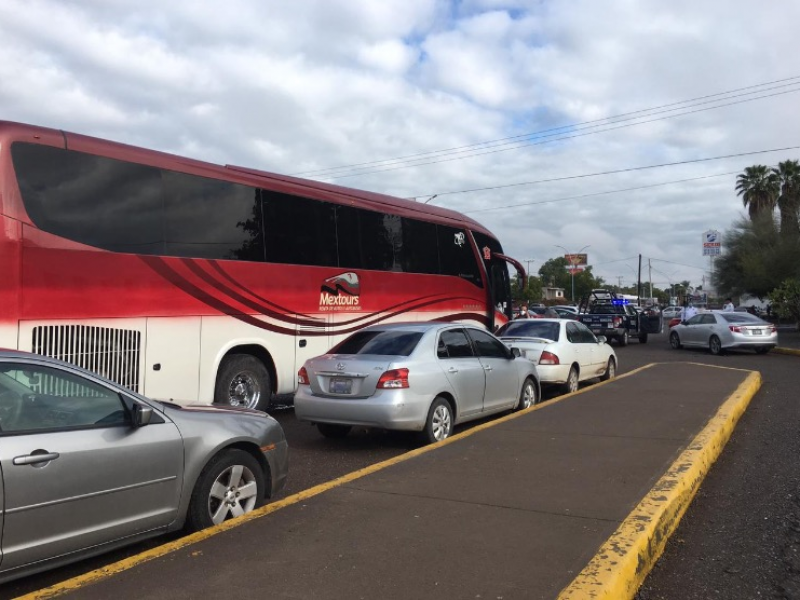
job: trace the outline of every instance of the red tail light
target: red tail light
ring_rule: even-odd
[[[552,353],[547,351],[543,351],[540,357],[539,364],[542,365],[559,365],[560,363],[558,356]]]
[[[308,385],[310,384],[308,375],[307,371],[305,367],[301,367],[298,372],[297,380],[298,384]]]
[[[729,325],[729,329],[731,332],[738,333],[742,333],[743,331],[742,327],[741,326],[733,325]]]
[[[612,320],[612,324],[613,328],[617,328],[622,326],[622,318],[620,317],[614,317]]]
[[[384,372],[379,379],[377,386],[377,388],[384,389],[392,389],[409,388],[409,384],[408,379],[409,369],[405,368],[395,369]]]

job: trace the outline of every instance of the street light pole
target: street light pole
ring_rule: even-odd
[[[574,254],[569,252],[565,247],[559,245],[555,245],[555,246],[564,250],[568,259],[570,263],[571,283],[572,290],[571,291],[573,305],[575,302],[575,291],[574,280],[575,266],[572,262],[572,256],[579,254],[584,250],[591,246],[587,245]]]

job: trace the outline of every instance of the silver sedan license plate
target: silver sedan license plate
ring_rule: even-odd
[[[752,331],[751,329],[752,335],[762,335],[762,330],[760,329],[753,329]]]
[[[329,389],[330,393],[341,394],[350,394],[352,391],[352,378],[333,378],[330,380]]]

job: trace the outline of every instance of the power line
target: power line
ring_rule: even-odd
[[[483,212],[501,209],[516,208],[526,206],[540,205],[584,198],[588,197],[635,191],[659,187],[681,183],[737,174],[739,171],[731,172],[663,182],[655,184],[597,192],[559,198],[540,201],[521,203],[512,205],[498,206],[487,208],[468,211],[464,211],[464,214],[472,214],[478,212]]]
[[[552,142],[579,137],[652,122],[761,99],[774,96],[797,92],[800,88],[781,91],[771,94],[763,93],[800,84],[800,75],[789,78],[745,87],[664,105],[585,122],[548,129],[538,132],[516,136],[459,147],[416,154],[394,159],[388,159],[301,173],[297,175],[306,176],[312,175],[321,176],[327,175],[335,179],[384,171],[445,162]],[[721,102],[755,94],[764,94],[759,96],[689,111],[685,109],[712,103]],[[648,117],[675,111],[685,111],[680,113],[623,125],[617,125],[626,121]],[[603,124],[616,126],[574,135],[561,134],[564,130],[575,131],[599,128]],[[421,162],[425,157],[434,158],[449,154],[458,154],[472,151],[470,155]],[[524,138],[541,139],[538,143],[529,143],[510,145]],[[360,168],[360,172],[336,174],[337,171],[352,171]],[[555,136],[555,139],[545,140],[539,138]],[[409,161],[418,161],[411,164],[397,164]],[[363,169],[372,167],[387,167],[368,170]]]
[[[659,168],[734,158],[790,150],[798,150],[800,146],[789,147],[756,151],[681,161],[636,167],[632,167],[579,175],[568,176],[493,186],[446,192],[438,192],[437,196],[441,196],[484,191],[490,191],[515,187],[579,179],[646,170]],[[692,179],[702,179],[706,177],[712,177],[735,174],[735,172],[695,178]],[[468,212],[476,212],[501,208],[510,208],[510,205],[505,207],[493,207],[489,209],[481,209]],[[663,184],[655,184],[654,187]]]

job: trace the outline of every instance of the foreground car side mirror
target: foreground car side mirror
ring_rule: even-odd
[[[516,347],[511,347],[510,350],[511,354],[513,358],[517,358],[521,356],[521,354],[520,350]]]
[[[596,338],[599,344],[600,343],[607,343],[607,339],[606,336],[602,335],[597,335]]]
[[[151,407],[143,405],[137,402],[133,405],[132,416],[132,426],[135,428],[143,427],[149,424],[152,418],[153,410]]]

